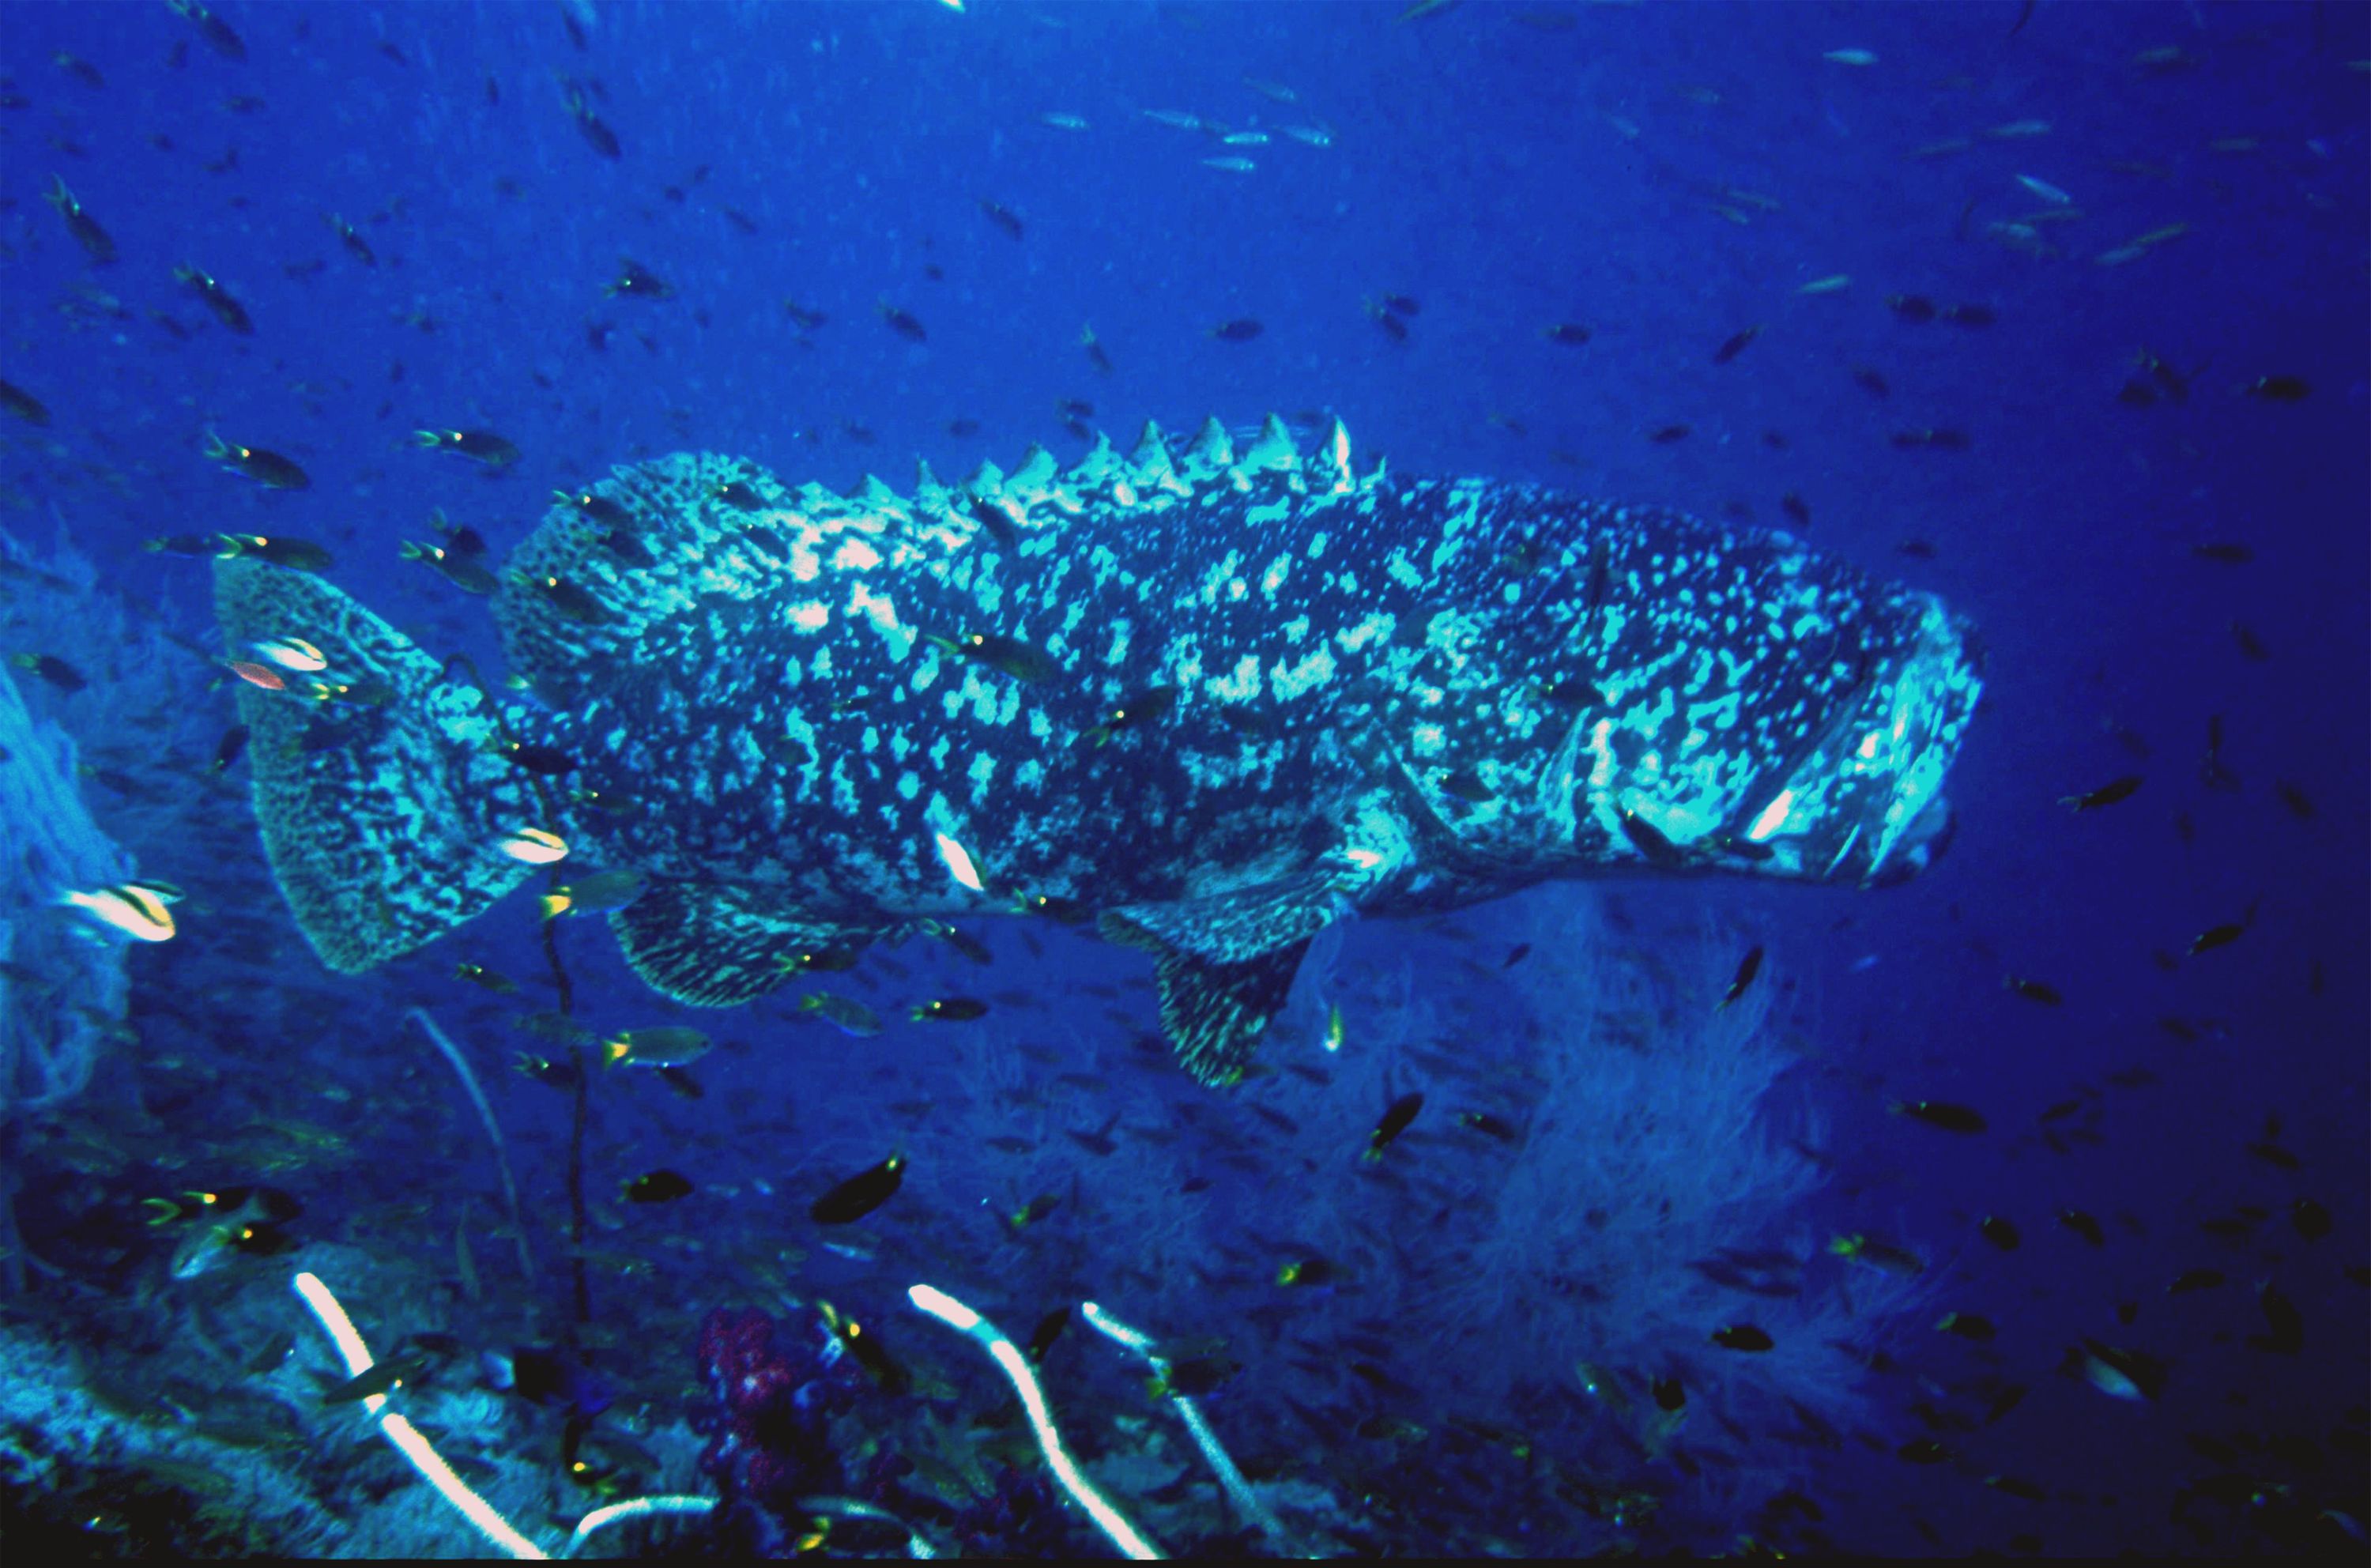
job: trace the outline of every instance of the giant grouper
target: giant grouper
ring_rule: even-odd
[[[1067,472],[1044,449],[948,488],[924,468],[908,495],[871,478],[848,495],[786,484],[748,460],[681,453],[630,466],[556,505],[515,555],[492,601],[509,663],[533,698],[496,698],[320,578],[243,554],[215,563],[217,609],[235,657],[269,639],[307,639],[329,662],[311,689],[239,688],[263,843],[296,922],[330,969],[355,973],[411,951],[481,913],[536,872],[503,847],[527,827],[563,836],[572,865],[640,872],[642,892],[607,917],[633,969],[659,992],[703,1007],[746,1003],[800,974],[810,961],[951,917],[1035,911],[1079,920],[1156,957],[1162,1024],[1186,1069],[1210,1084],[1239,1078],[1314,934],[1345,915],[1440,912],[1577,874],[1728,871],[1872,887],[1913,874],[1940,851],[1950,821],[1941,789],[1982,689],[1971,629],[1932,594],[1881,582],[1787,536],[1483,478],[1413,479],[1354,462],[1340,424],[1308,453],[1273,416],[1255,432],[1145,433],[1127,455],[1104,440]]]

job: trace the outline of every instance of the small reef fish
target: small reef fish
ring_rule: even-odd
[[[855,1000],[828,992],[815,992],[801,999],[799,1011],[818,1017],[854,1038],[870,1038],[883,1032],[883,1022],[873,1009]]]
[[[693,1183],[678,1172],[666,1169],[658,1169],[630,1180],[622,1186],[622,1196],[630,1203],[647,1205],[671,1203],[690,1195],[695,1190]]]
[[[657,1026],[620,1032],[601,1041],[602,1060],[607,1065],[654,1067],[684,1067],[708,1055],[712,1046],[709,1036],[702,1031],[684,1026]]]
[[[902,1173],[908,1162],[903,1154],[894,1154],[885,1160],[836,1184],[810,1205],[810,1216],[816,1223],[830,1225],[851,1224],[883,1206],[896,1193],[902,1182]]]
[[[1894,1101],[1889,1108],[1891,1113],[1907,1117],[1945,1131],[1965,1135],[1982,1133],[1986,1127],[1985,1119],[1977,1112],[1968,1107],[1949,1102],[1930,1101]]]
[[[2062,797],[2059,803],[2079,813],[2097,809],[2122,801],[2137,792],[2144,781],[2140,775],[2121,776],[2090,791]]]
[[[310,488],[309,475],[293,460],[269,450],[223,442],[210,430],[205,434],[204,456],[228,469],[254,479],[272,490],[303,490]]]
[[[252,335],[254,331],[252,320],[243,306],[214,277],[193,266],[182,265],[176,269],[175,277],[193,289],[222,325],[238,335]]]
[[[514,444],[498,434],[481,430],[422,429],[412,432],[412,444],[420,448],[450,452],[471,459],[492,468],[505,467],[520,460],[521,453]]]
[[[0,379],[0,408],[15,417],[35,426],[47,426],[51,421],[51,413],[47,407],[30,394],[11,383]]]
[[[1383,1150],[1411,1124],[1423,1107],[1425,1096],[1420,1092],[1411,1092],[1397,1098],[1390,1104],[1371,1134],[1363,1158],[1370,1161],[1381,1159]]]
[[[530,865],[549,865],[567,858],[568,847],[564,839],[544,829],[521,826],[497,840],[496,847],[512,858]]]
[[[1725,1009],[1741,998],[1752,985],[1759,973],[1764,956],[1764,948],[1757,944],[1745,954],[1716,1009]]]
[[[153,885],[138,882],[125,882],[93,890],[69,890],[61,896],[62,904],[82,910],[97,921],[138,940],[156,944],[171,940],[177,933],[176,920],[168,905],[171,900]]]
[[[61,178],[53,177],[52,189],[44,199],[59,212],[70,233],[93,265],[105,265],[115,261],[117,253],[114,243],[105,230],[84,208]]]

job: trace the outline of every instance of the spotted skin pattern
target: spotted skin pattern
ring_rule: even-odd
[[[687,1000],[741,1001],[796,973],[796,950],[860,943],[926,918],[1008,910],[1040,895],[1103,915],[1105,932],[1161,957],[1165,1020],[1197,1076],[1221,1081],[1238,1073],[1310,936],[1347,908],[1391,914],[1454,907],[1552,877],[1639,869],[1729,870],[1810,880],[1879,881],[1917,869],[1942,820],[1938,791],[1982,684],[1968,630],[1929,595],[1882,584],[1782,536],[1483,479],[1412,479],[1353,468],[1343,432],[1304,454],[1273,417],[1243,447],[1213,422],[1189,441],[1150,430],[1126,457],[1105,443],[1066,473],[1043,451],[950,489],[924,471],[909,494],[871,479],[850,495],[789,487],[749,462],[685,454],[619,469],[587,491],[613,506],[562,500],[515,559],[496,605],[509,656],[540,700],[508,724],[577,764],[549,803],[580,859],[643,871],[657,892],[613,919],[644,977]],[[942,840],[963,847],[980,886],[952,872]]]

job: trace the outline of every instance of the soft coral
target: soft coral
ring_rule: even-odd
[[[707,1424],[711,1438],[701,1457],[701,1469],[718,1485],[726,1528],[744,1535],[752,1549],[768,1554],[787,1551],[786,1518],[793,1516],[798,1497],[845,1491],[843,1467],[829,1440],[828,1418],[851,1407],[860,1384],[838,1343],[818,1323],[812,1343],[784,1342],[769,1314],[754,1309],[737,1313],[720,1308],[704,1320],[699,1342],[699,1363],[717,1404]]]

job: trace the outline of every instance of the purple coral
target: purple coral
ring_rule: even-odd
[[[702,1325],[699,1343],[700,1366],[716,1404],[703,1424],[711,1437],[701,1457],[701,1469],[719,1487],[721,1523],[749,1550],[765,1556],[788,1554],[787,1523],[800,1496],[845,1491],[844,1470],[829,1439],[828,1419],[852,1406],[861,1383],[840,1346],[818,1322],[807,1341],[777,1335],[775,1322],[762,1310],[730,1311],[713,1310]]]

